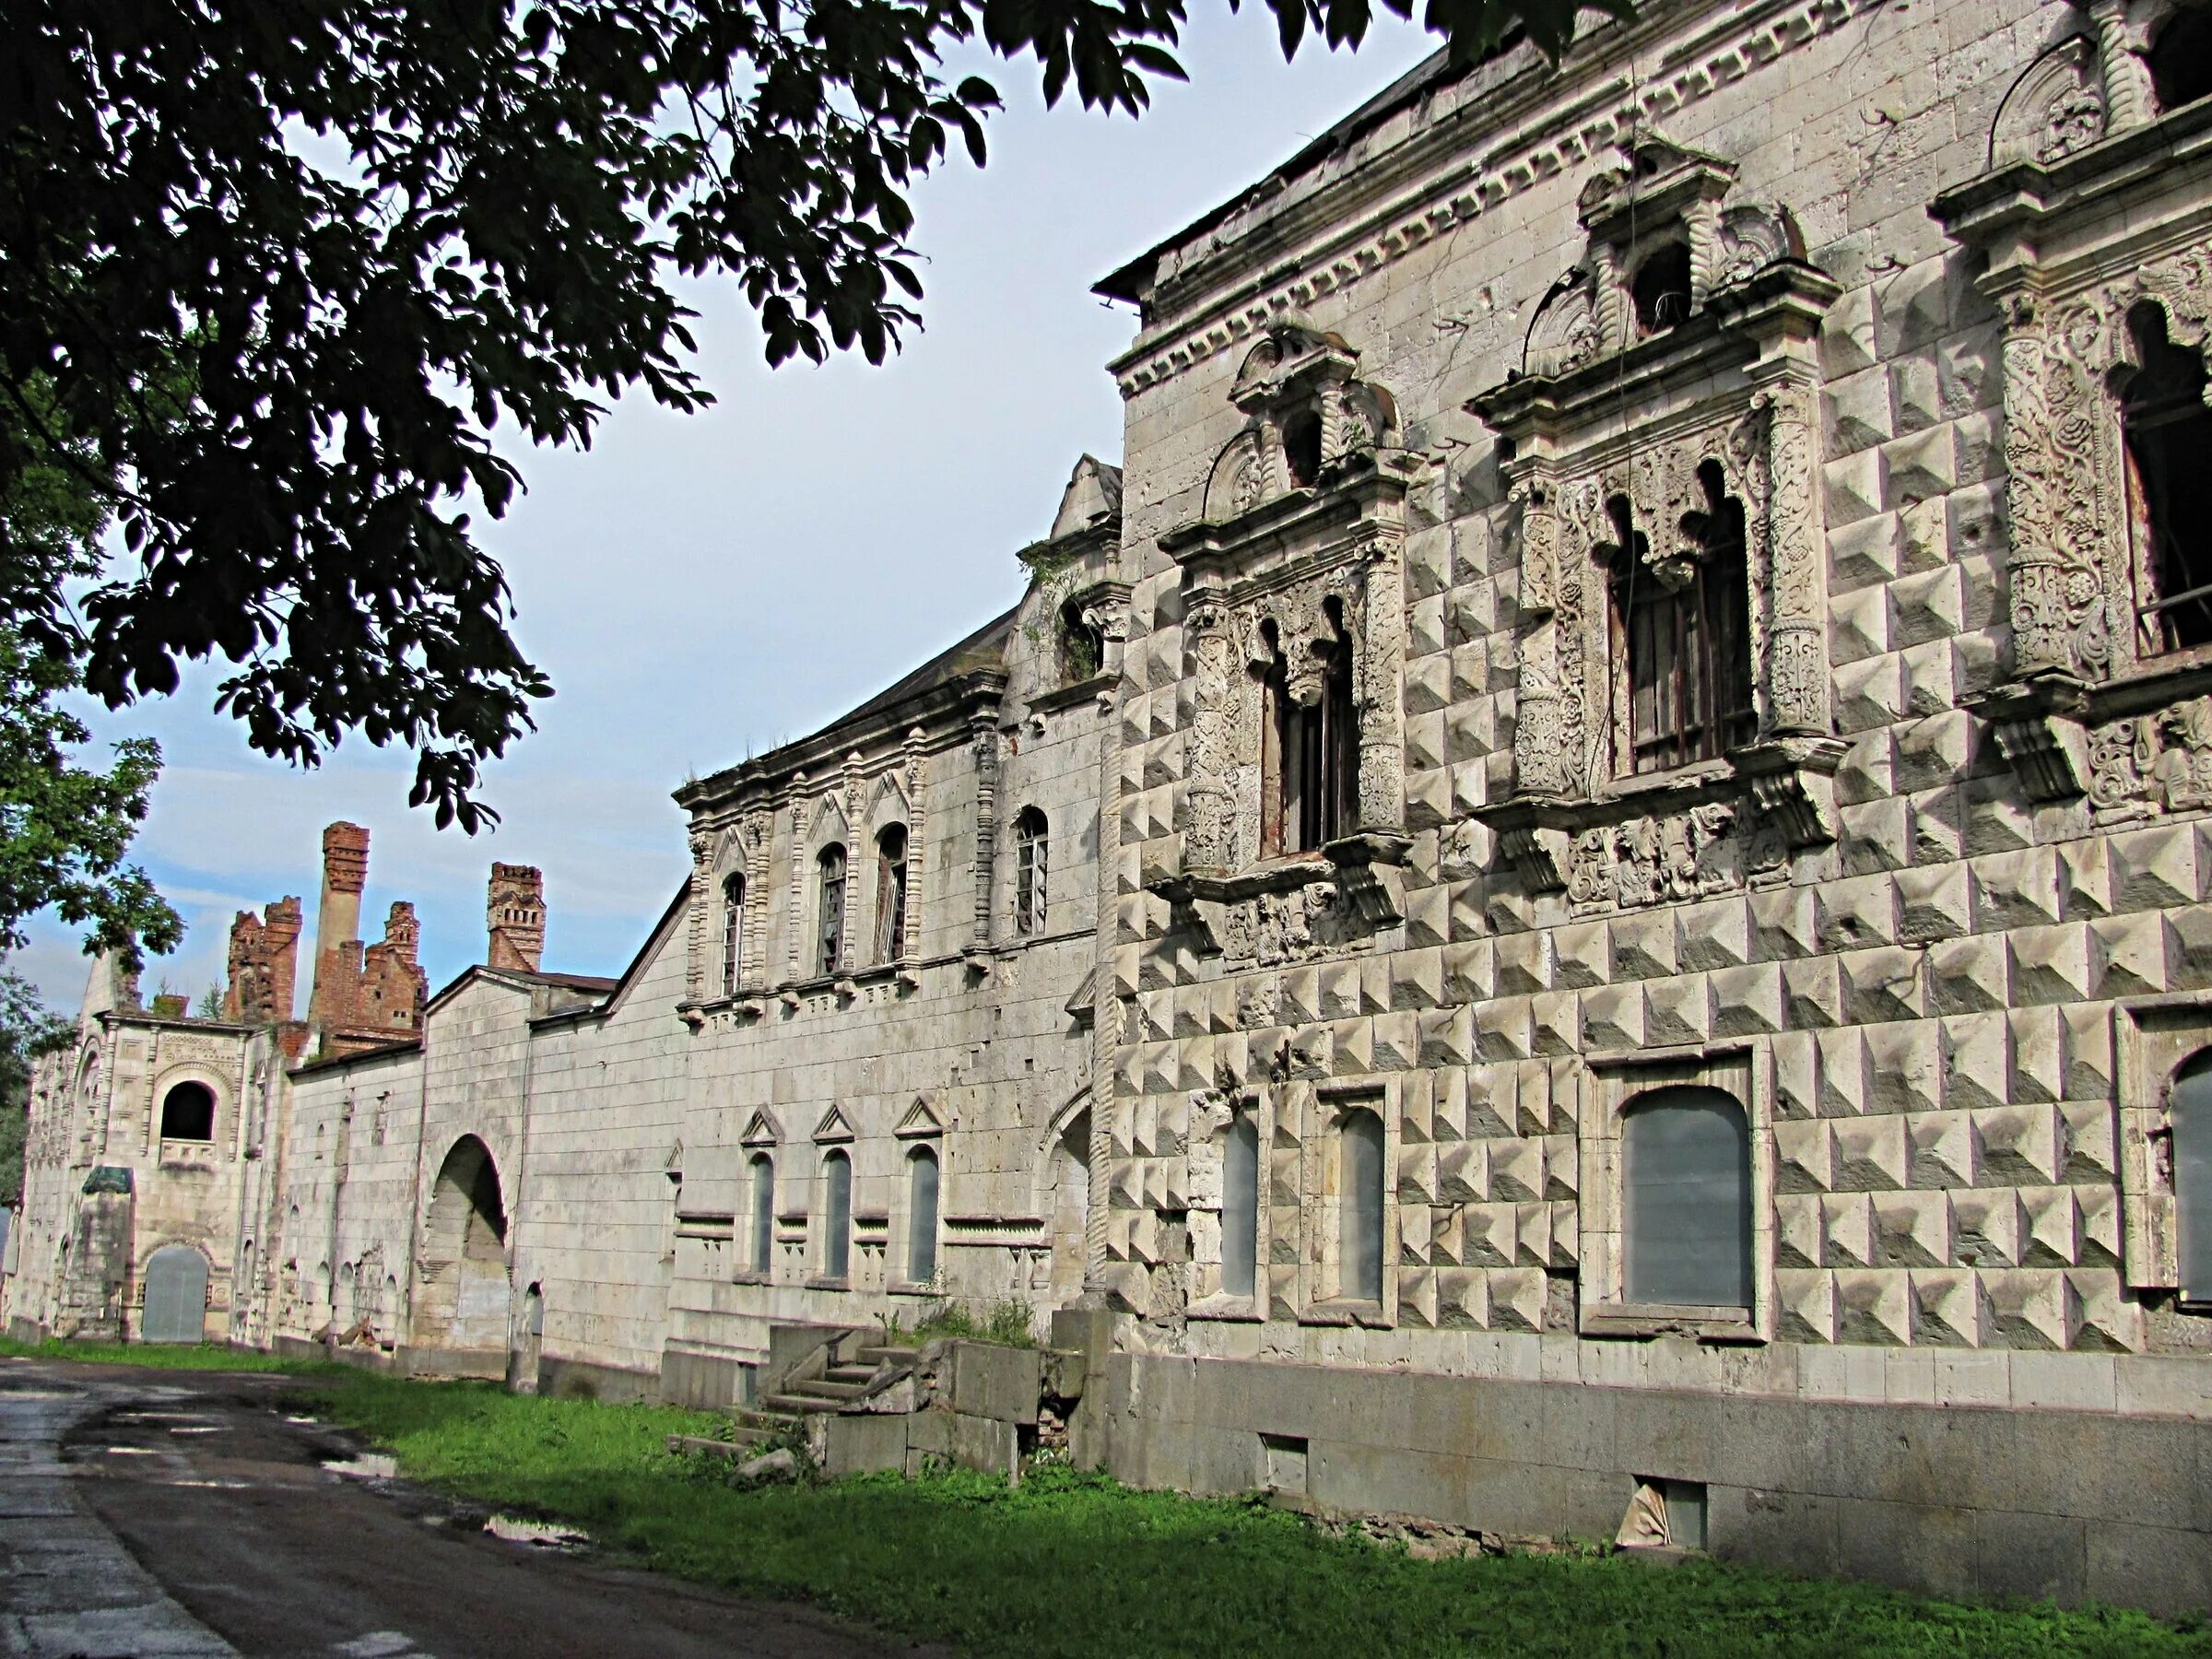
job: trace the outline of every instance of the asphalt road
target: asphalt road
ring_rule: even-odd
[[[570,1654],[618,1659],[728,1659],[732,1654],[838,1659],[913,1650],[805,1608],[750,1602],[595,1559],[589,1550],[500,1537],[484,1528],[488,1517],[399,1482],[326,1467],[359,1461],[355,1447],[326,1427],[288,1418],[276,1405],[282,1379],[37,1363],[0,1360],[0,1652],[58,1659],[188,1655],[344,1655],[350,1659],[503,1659]]]

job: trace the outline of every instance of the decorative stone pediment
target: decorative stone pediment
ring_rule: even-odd
[[[811,1137],[818,1143],[848,1142],[855,1139],[855,1132],[841,1108],[833,1104],[818,1122]]]
[[[747,1147],[772,1147],[781,1144],[783,1137],[781,1124],[772,1113],[765,1109],[756,1111],[748,1120],[739,1137],[739,1144]]]
[[[926,1095],[916,1098],[894,1128],[894,1135],[899,1137],[912,1139],[943,1135],[947,1126],[941,1112]]]

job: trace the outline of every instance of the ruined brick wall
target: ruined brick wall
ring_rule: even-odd
[[[489,967],[532,972],[538,971],[547,931],[543,873],[535,867],[496,863],[492,865],[487,898],[488,951],[486,960]]]
[[[291,1020],[293,1014],[299,938],[303,925],[300,900],[288,897],[269,903],[263,917],[249,911],[237,912],[230,933],[223,1018],[237,1023],[262,1025]]]

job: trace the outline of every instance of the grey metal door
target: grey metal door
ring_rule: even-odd
[[[207,1288],[207,1265],[199,1252],[187,1246],[171,1245],[155,1252],[147,1264],[141,1337],[145,1342],[196,1344],[203,1339]]]

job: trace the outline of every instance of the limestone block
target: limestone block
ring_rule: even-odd
[[[1579,1206],[1570,1203],[1554,1203],[1549,1207],[1552,1230],[1551,1260],[1556,1266],[1571,1269],[1579,1265],[1580,1232]]]
[[[2011,959],[2001,935],[1979,935],[1934,945],[1928,951],[1926,964],[1930,1011],[1947,1014],[2006,1009],[2011,1002],[2008,976]],[[1992,1083],[2001,1088],[2003,1073],[1994,1075]]]
[[[1437,1147],[1435,1201],[1441,1205],[1462,1205],[1488,1198],[1488,1169],[1487,1149],[1482,1142],[1448,1143]]]
[[[2062,912],[2065,920],[2075,921],[2110,915],[2115,912],[2111,868],[2104,840],[2098,838],[2061,843],[2056,849],[2060,863]]]
[[[2111,1191],[2117,1179],[2117,1130],[2111,1100],[2100,1099],[2061,1102],[2063,1160],[2059,1177],[2068,1182],[2086,1183],[2082,1191]]]
[[[1831,1120],[1830,1125],[1834,1149],[1834,1185],[1837,1191],[1868,1192],[1901,1189],[1909,1185],[1908,1121],[1900,1115]]]
[[[1973,1185],[1979,1168],[1979,1144],[1971,1113],[1966,1110],[1927,1113],[1914,1118],[1910,1124],[1910,1185],[1916,1189],[1947,1189]]]
[[[1491,667],[1491,648],[1488,641],[1476,641],[1453,648],[1446,660],[1434,657],[1420,659],[1425,663],[1445,660],[1449,661],[1448,701],[1456,702],[1491,694],[1500,688]]]
[[[1865,1113],[1936,1111],[1945,1104],[1947,1053],[1945,1027],[1930,1020],[1892,1022],[1863,1029],[1866,1070]],[[2001,1016],[1992,1022],[1997,1034],[1999,1072],[2004,1029]]]
[[[1499,555],[1499,548],[1488,520],[1477,513],[1454,519],[1451,524],[1453,581],[1464,582],[1489,574]]]
[[[2065,1065],[2065,1028],[2056,1008],[2045,1007],[2014,1010],[2008,1017],[2010,1061],[2006,1081],[2006,1100],[1990,1102],[1999,1104],[2038,1100],[2055,1100],[2064,1094]]]
[[[1834,1343],[1838,1327],[1834,1277],[1830,1271],[1779,1268],[1774,1274],[1779,1331],[1784,1340],[1817,1343]]]
[[[1959,487],[2004,477],[2001,417],[1996,410],[1983,410],[1959,418],[1951,424],[1956,486]]]
[[[1580,998],[1576,993],[1562,991],[1536,994],[1530,998],[1533,1051],[1542,1055],[1565,1055],[1579,1052],[1583,1044],[1580,1018]]]
[[[1776,1157],[1775,1189],[1777,1193],[1818,1194],[1832,1191],[1835,1186],[1833,1147],[1830,1123],[1817,1119],[1808,1121],[1777,1122],[1772,1126]]]
[[[1409,772],[1406,782],[1408,795],[1407,828],[1417,830],[1436,829],[1449,823],[1453,817],[1453,779],[1449,771],[1436,767]]]
[[[1446,650],[1453,641],[1447,632],[1444,598],[1441,594],[1407,604],[1406,608],[1406,655],[1417,657]]]
[[[1643,914],[1619,917],[1611,924],[1612,958],[1610,977],[1622,980],[1670,976],[1680,969],[1672,915],[1663,910]]]
[[[1839,1271],[1835,1276],[1838,1308],[1838,1338],[1840,1342],[1907,1347],[1913,1341],[1912,1285],[1909,1276],[1897,1271]]]
[[[1462,1250],[1459,1261],[1463,1266],[1509,1267],[1513,1263],[1518,1239],[1518,1216],[1514,1203],[1467,1204],[1462,1212]]]
[[[1495,941],[1485,938],[1450,944],[1441,951],[1444,974],[1442,1001],[1449,1003],[1477,1000],[1496,994],[1500,986]]]
[[[1871,1200],[1879,1265],[1914,1268],[1948,1266],[1952,1259],[1951,1208],[1947,1196],[1940,1192],[1920,1191],[1881,1195]]]
[[[2202,895],[2197,862],[2197,835],[2194,826],[2167,824],[2111,836],[2106,842],[2112,877],[2111,892],[2112,910],[2118,912],[2194,904]]]
[[[1971,872],[1965,865],[1954,863],[1900,871],[1893,879],[1899,905],[1895,939],[1901,944],[1919,944],[1955,938],[1971,930],[1973,908]]]
[[[1518,1060],[1529,1057],[1534,1051],[1533,1021],[1527,997],[1500,997],[1476,1006],[1476,1045],[1478,1053],[1487,1060]]]
[[[1265,1076],[1264,1068],[1255,1068],[1252,1060],[1252,1044],[1248,1033],[1229,1031],[1215,1039],[1215,1071],[1217,1087],[1230,1089],[1239,1089],[1248,1087],[1255,1077]]]
[[[1283,1066],[1290,1077],[1302,1080],[1321,1080],[1336,1074],[1333,1072],[1333,1028],[1326,1026],[1301,1026],[1289,1030],[1283,1051]]]
[[[1632,1050],[1644,1045],[1644,1000],[1640,987],[1632,984],[1599,987],[1581,994],[1583,1001],[1582,1026],[1585,1041],[1594,1052]]]
[[[2064,1275],[2073,1293],[2076,1320],[2073,1347],[2139,1354],[2147,1346],[2142,1305],[2125,1291],[2120,1277],[2113,1272],[2090,1270]]]
[[[2169,988],[2166,922],[2161,915],[2141,913],[2103,918],[2089,924],[2094,951],[2097,994],[2107,997],[2123,997],[2159,994]]]
[[[1953,1107],[1999,1106],[2010,1103],[2009,1083],[2012,1068],[2012,1027],[2004,1012],[1963,1014],[1943,1020],[1943,1104]],[[2001,942],[1991,941],[2002,957]]]
[[[1455,943],[1484,939],[1488,934],[1488,885],[1480,879],[1454,881],[1450,886],[1449,938]]]
[[[1676,912],[1679,963],[1686,970],[1716,969],[1740,965],[1750,959],[1750,915],[1747,902],[1742,897],[1733,897],[1685,907]]]
[[[1817,1043],[1820,1033],[1782,1032],[1771,1043],[1773,1088],[1773,1116],[1784,1120],[1804,1120],[1818,1114],[1819,1054]],[[1724,1002],[1715,978],[1716,1030]],[[1777,1000],[1780,994],[1778,969],[1768,969],[1774,976]]]
[[[1437,1305],[1436,1324],[1443,1329],[1484,1328],[1489,1323],[1486,1277],[1478,1271],[1446,1271],[1436,1274]]]
[[[1993,1342],[2018,1348],[2063,1349],[2070,1346],[2077,1325],[2077,1303],[2064,1274],[2048,1270],[2017,1269],[1990,1269],[1979,1274],[1988,1302]]]
[[[1998,684],[2005,677],[2005,653],[1995,629],[1986,627],[1959,635],[1950,642],[1953,661],[1952,678],[1960,700],[1981,695]]]
[[[1885,456],[1888,446],[1875,446],[1827,463],[1822,467],[1827,524],[1831,531],[1884,511],[1889,495],[1885,487]]]
[[[1497,1330],[1541,1331],[1547,1292],[1546,1275],[1538,1268],[1512,1267],[1488,1272],[1489,1328]]]
[[[1510,753],[1512,743],[1511,732],[1500,728],[1499,700],[1485,699],[1476,702],[1456,705],[1449,712],[1446,739],[1448,758],[1455,764],[1480,760],[1496,753]],[[1469,775],[1479,778],[1482,774],[1479,767],[1467,768]]]
[[[1327,1029],[1331,1066],[1335,1077],[1363,1076],[1377,1070],[1374,1036],[1375,1022],[1366,1018],[1354,1018],[1336,1022]],[[1411,1040],[1409,1032],[1406,1040],[1409,1047]]]
[[[1888,725],[1901,717],[1907,705],[1903,659],[1898,653],[1888,653],[1837,666],[1833,677],[1835,718],[1839,733],[1850,736]]]
[[[1490,888],[1487,896],[1486,924],[1489,931],[1500,935],[1528,930],[1535,925],[1535,901],[1514,884]]]
[[[1843,996],[1840,966],[1832,956],[1783,963],[1784,990],[1790,1025],[1808,1030],[1838,1026],[1843,1023]]]
[[[1895,780],[1898,788],[1906,792],[1931,789],[1964,779],[1971,771],[1976,756],[1977,726],[1973,717],[1962,710],[1955,710],[1920,721],[1904,728],[1898,735]]]
[[[1271,1262],[1266,1270],[1268,1319],[1279,1321],[1292,1321],[1299,1315],[1300,1271],[1295,1265],[1278,1265]],[[1279,1238],[1285,1236],[1278,1233],[1273,1236]]]
[[[1972,857],[2025,848],[2036,842],[2035,818],[2030,805],[2018,797],[2017,787],[2008,778],[1986,777],[1970,779],[1958,790],[1963,813],[1960,850],[1963,855]]]
[[[2123,1217],[2119,1189],[2108,1180],[2103,1183],[2070,1187],[2077,1209],[2077,1240],[2080,1263],[2086,1266],[2120,1267],[2123,1260]]]
[[[1959,706],[1961,695],[1957,672],[1959,660],[1958,641],[1947,637],[1913,646],[1899,653],[1904,686],[1903,706],[1905,713],[1920,719]]]
[[[1921,954],[1911,948],[1888,947],[1841,953],[1835,959],[1843,980],[1844,1005],[1853,1021],[1863,1023],[1915,1018],[1928,1012]]]
[[[1888,876],[1879,874],[1859,878],[1821,884],[1814,892],[1818,948],[1834,951],[1894,942],[1897,938],[1898,918],[1895,884]]]
[[[1783,975],[1779,964],[1764,963],[1713,971],[1709,979],[1711,993],[1711,1031],[1713,1036],[1742,1036],[1781,1031],[1786,1021]]]
[[[2066,1071],[2064,1095],[2070,1099],[2111,1100],[2116,1076],[2110,1013],[2100,1007],[2068,1006],[2059,1009],[2065,1030]]]
[[[1325,1017],[1320,969],[1308,965],[1284,971],[1280,979],[1280,1017],[1285,1024],[1301,1024],[1318,1021]]]
[[[1983,1184],[2038,1185],[2055,1182],[2063,1159],[2060,1139],[2060,1118],[2054,1106],[2032,1103],[1975,1112],[1974,1116],[1981,1154],[1980,1182]]]
[[[1894,736],[1887,729],[1864,733],[1853,742],[1841,761],[1835,780],[1836,797],[1840,804],[1854,804],[1877,800],[1891,794],[1894,788]]]
[[[2020,1263],[2025,1220],[2017,1194],[2008,1188],[1976,1193],[1954,1191],[1949,1194],[1952,1210],[1951,1234],[1954,1261],[1964,1265],[1984,1267],[2012,1267]]]
[[[2054,924],[2061,920],[2059,862],[2053,848],[2031,848],[1978,858],[1973,862],[1973,901],[1971,925],[1976,931],[1995,931],[2016,927]]]
[[[1406,663],[1404,682],[1405,712],[1409,718],[1441,712],[1453,701],[1450,681],[1451,659],[1445,655],[1432,655]]]
[[[1980,1347],[1987,1342],[1989,1321],[1979,1278],[1973,1272],[1955,1269],[1914,1270],[1909,1276],[1914,1307],[1914,1340],[1917,1344]]]
[[[2081,1001],[2090,995],[2095,978],[2088,926],[2069,923],[2056,926],[2016,929],[2006,936],[2014,959],[2013,988],[2015,1000],[2022,1005]]]
[[[1883,443],[1894,436],[1898,428],[1892,414],[1889,377],[1877,366],[1829,383],[1824,389],[1827,418],[1825,453],[1834,457],[1846,455]]]
[[[1428,599],[1443,591],[1451,583],[1452,534],[1441,526],[1407,535],[1403,545],[1406,597],[1409,600]]]
[[[1954,426],[1945,424],[1900,437],[1881,445],[1877,453],[1882,458],[1881,477],[1884,487],[1881,505],[1893,511],[1946,495],[1959,482]]]
[[[1397,1308],[1399,1320],[1406,1325],[1418,1328],[1432,1328],[1437,1323],[1438,1306],[1434,1274],[1425,1270],[1406,1272],[1400,1274]],[[1405,1247],[1409,1253],[1413,1247],[1409,1242]]]
[[[2018,1194],[2025,1228],[2022,1266],[2074,1266],[2080,1260],[2079,1218],[2073,1187],[2067,1186],[2022,1188]]]
[[[1963,786],[1954,785],[1914,793],[1906,797],[1910,811],[1912,862],[1922,865],[1952,864],[1965,853]]]
[[[1319,971],[1320,999],[1319,1013],[1322,1018],[1331,1019],[1356,1018],[1364,1011],[1361,985],[1361,963],[1355,960],[1323,964]]]
[[[1436,1200],[1440,1177],[1437,1147],[1427,1141],[1417,1143],[1406,1136],[1400,1141],[1396,1194],[1401,1205],[1429,1205]],[[1401,1213],[1401,1232],[1410,1241],[1415,1230]],[[1419,1230],[1425,1236],[1426,1227]]]
[[[1440,709],[1430,712],[1409,716],[1404,723],[1406,766],[1409,771],[1426,771],[1442,767],[1447,762],[1445,711]]]
[[[1751,960],[1778,960],[1810,956],[1819,950],[1817,909],[1810,888],[1790,887],[1752,893],[1748,899],[1751,930]]]
[[[1893,797],[1840,808],[1839,818],[1842,869],[1846,876],[1873,876],[1901,868],[1912,862],[1911,806],[1904,798]]]
[[[1944,499],[1912,501],[1895,514],[1899,525],[1900,575],[1911,575],[1939,570],[1949,561]]]
[[[1464,1132],[1469,1139],[1516,1135],[1518,1070],[1512,1065],[1470,1066],[1466,1072],[1464,1102]],[[1440,1096],[1440,1112],[1448,1111],[1454,1093],[1449,1088]]]
[[[1553,1203],[1574,1202],[1580,1198],[1580,1170],[1579,1150],[1575,1135],[1570,1132],[1542,1136],[1546,1199]]]
[[[1954,564],[1918,574],[1902,577],[1890,585],[1893,622],[1891,643],[1895,650],[1948,639],[1965,626],[1966,585],[1962,570]]]
[[[1418,1016],[1418,1065],[1428,1067],[1467,1065],[1475,1056],[1473,1008],[1464,1004],[1458,1007],[1427,1010]]]
[[[1876,1247],[1872,1197],[1863,1193],[1827,1194],[1817,1200],[1820,1212],[1821,1253],[1818,1265],[1831,1267],[1865,1267],[1874,1265]]]
[[[1706,977],[1701,974],[1649,982],[1645,988],[1645,1040],[1654,1047],[1702,1042],[1712,1034],[1712,1018]]]
[[[1545,1136],[1555,1127],[1556,1113],[1550,1084],[1551,1061],[1535,1059],[1522,1062],[1513,1066],[1509,1108],[1503,1114],[1512,1134],[1521,1136]]]
[[[1552,946],[1547,970],[1553,984],[1560,988],[1587,988],[1606,983],[1611,976],[1614,958],[1611,930],[1605,922],[1593,922],[1554,929],[1547,936]]]
[[[1819,1088],[1817,1102],[1819,1116],[1858,1116],[1869,1110],[1870,1087],[1865,1028],[1855,1026],[1840,1030],[1821,1030],[1812,1034],[1818,1058]]]
[[[1205,1091],[1215,1088],[1218,1074],[1215,1040],[1209,1036],[1181,1040],[1177,1046],[1179,1068],[1177,1087],[1186,1094],[1191,1091]]]
[[[2169,984],[2175,990],[2196,990],[2212,984],[2212,906],[2192,905],[2168,912],[2164,920]]]
[[[1824,1198],[1815,1194],[1778,1194],[1774,1201],[1776,1219],[1776,1264],[1779,1268],[1803,1268],[1818,1266],[1823,1260],[1825,1245]]]
[[[2001,559],[2006,543],[2005,497],[2002,483],[1979,483],[1955,490],[1946,500],[1946,533],[1952,558],[1961,561]]]
[[[1839,666],[1882,655],[1891,649],[1889,586],[1886,584],[1869,586],[1830,596],[1830,663]]]
[[[1501,994],[1525,994],[1551,988],[1555,933],[1529,933],[1501,936],[1495,941],[1494,952],[1497,968],[1497,992]]]
[[[1516,619],[1513,603],[1500,594],[1497,582],[1477,578],[1453,589],[1447,598],[1446,622],[1449,642],[1454,646],[1503,629],[1510,630]]]
[[[1818,344],[1824,375],[1832,383],[1879,362],[1885,354],[1878,344],[1875,300],[1870,287],[1857,287],[1847,291],[1824,317]]]
[[[1543,1267],[1553,1265],[1553,1206],[1549,1203],[1519,1205],[1516,1209],[1517,1222],[1515,1265]]]

